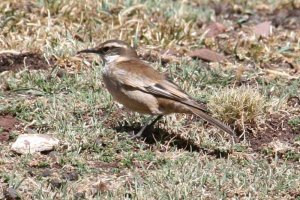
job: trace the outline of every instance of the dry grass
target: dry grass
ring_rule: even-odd
[[[247,128],[255,128],[260,123],[264,123],[261,121],[264,117],[263,115],[265,112],[266,100],[257,90],[246,86],[244,86],[237,88],[230,88],[224,89],[215,93],[210,99],[208,106],[214,116],[229,124],[233,124],[238,132],[245,132]]]
[[[10,115],[20,121],[9,129],[8,139],[1,140],[8,131],[0,126],[1,143],[0,148],[0,199],[3,199],[9,188],[13,190],[23,199],[134,199],[266,199],[296,199],[300,197],[299,184],[299,107],[300,103],[299,56],[299,1],[293,1],[198,1],[160,1],[124,0],[118,1],[74,0],[58,1],[43,0],[35,1],[1,0],[0,5],[0,39],[1,61],[4,52],[16,55],[21,52],[34,52],[46,59],[42,63],[53,62],[54,68],[43,70],[33,70],[26,59],[21,60],[20,66],[26,66],[20,71],[8,71],[0,73],[0,117]],[[129,112],[115,104],[103,85],[101,75],[102,66],[97,57],[79,57],[76,51],[113,38],[125,40],[136,47],[141,58],[148,60],[156,69],[169,74],[170,78],[196,99],[207,103],[216,116],[233,125],[246,136],[244,141],[232,145],[229,138],[217,129],[192,116],[179,114],[166,116],[152,131],[154,138],[133,141],[127,138],[129,132],[138,130],[145,121],[145,117]],[[24,133],[52,134],[61,140],[62,145],[50,154],[16,155],[10,151],[10,146],[17,136]],[[209,63],[190,59],[188,51],[205,47],[227,56],[224,63]],[[254,34],[251,27],[263,21],[272,21],[273,33],[267,37],[259,37]],[[206,37],[208,24],[215,21],[224,24],[226,31],[216,37]]]

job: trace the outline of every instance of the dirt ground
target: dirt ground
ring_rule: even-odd
[[[25,67],[31,70],[46,69],[52,66],[53,65],[53,61],[51,58],[48,62],[43,55],[36,53],[30,52],[26,52],[28,53],[21,53],[17,54],[11,53],[4,53],[0,54],[0,73],[4,71],[15,71],[24,69]]]
[[[0,131],[1,129],[0,136],[0,141],[1,143],[6,142],[10,139],[10,134],[12,131],[17,129],[17,128],[20,124],[19,120],[10,115],[3,115],[5,116],[0,116]]]
[[[284,115],[270,115],[268,119],[265,124],[261,125],[261,129],[264,133],[258,135],[250,134],[247,139],[249,140],[251,147],[254,151],[259,151],[263,148],[267,146],[271,141],[278,140],[284,142],[293,143],[295,136],[300,133],[300,130],[296,130],[291,127],[288,123],[289,117]],[[0,54],[0,73],[4,71],[16,71],[24,69],[25,64],[29,70],[47,69],[53,67],[54,59],[52,59],[48,62],[41,54],[30,52],[17,54],[7,53]],[[11,115],[0,116],[0,128],[2,128],[2,131],[0,135],[0,141],[4,142],[9,140],[9,133],[15,129],[16,127],[20,125],[20,122]],[[290,98],[288,103],[292,107],[297,107],[300,105],[300,101],[298,97]],[[179,147],[185,146],[186,147],[190,145],[193,146],[189,141],[181,140]],[[197,146],[194,146],[194,149],[198,149]],[[120,129],[124,130],[124,126]]]
[[[257,135],[251,134],[246,138],[249,140],[250,146],[253,150],[258,152],[267,147],[271,142],[276,141],[285,142],[293,145],[295,137],[300,134],[300,130],[294,128],[288,124],[289,117],[282,115],[270,115],[270,117],[265,124],[262,124],[260,128],[263,133]],[[6,142],[11,139],[10,134],[13,131],[21,128],[21,122],[10,114],[6,115],[0,116],[0,142]],[[175,144],[179,149],[191,149],[194,151],[203,151],[203,149],[197,145],[193,144],[193,142],[172,134],[167,133],[162,130],[155,129],[153,132],[155,134],[160,134],[159,138],[160,137],[166,140],[173,138],[177,139],[177,143],[176,141]],[[127,126],[118,126],[113,128],[119,132],[125,131],[136,131],[140,129]],[[146,138],[146,142],[150,144],[154,144],[156,142],[150,137]],[[218,153],[219,152],[214,152],[210,154]],[[298,105],[298,102],[293,105]],[[113,126],[112,123],[108,126]]]
[[[47,1],[33,1],[1,0],[0,6],[0,70],[0,199],[125,199],[275,199],[300,199],[299,163],[300,159],[300,95],[300,64],[299,55],[300,5],[298,0],[284,1],[200,1],[196,0],[182,1]],[[200,102],[205,102],[214,116],[234,128],[238,138],[234,143],[231,136],[193,115],[177,114],[165,116],[141,138],[129,139],[130,135],[138,132],[146,121],[146,116],[131,112],[115,102],[104,86],[101,76],[103,68],[100,57],[93,54],[75,54],[80,50],[93,47],[107,40],[117,38],[127,42],[136,49],[139,57],[167,76],[189,94]],[[49,134],[58,138],[60,143],[54,150],[35,154],[21,155],[11,151],[11,146],[20,134],[27,133]],[[240,88],[247,88],[247,95],[243,95]],[[216,101],[222,94],[225,98]],[[246,99],[253,104],[244,103]]]

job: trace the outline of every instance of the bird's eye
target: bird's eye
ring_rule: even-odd
[[[103,52],[107,52],[110,48],[109,47],[105,47],[101,50],[103,50]]]

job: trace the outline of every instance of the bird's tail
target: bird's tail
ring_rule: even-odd
[[[194,114],[210,123],[211,124],[232,135],[235,136],[235,134],[233,130],[231,128],[220,121],[212,117],[200,110],[195,108],[191,108],[190,111]]]

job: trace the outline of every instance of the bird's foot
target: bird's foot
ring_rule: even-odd
[[[139,138],[143,136],[143,135],[147,137],[151,136],[150,135],[150,132],[152,131],[148,131],[152,128],[153,128],[154,124],[160,119],[162,118],[162,115],[157,116],[149,125],[149,122],[146,123],[137,134],[134,134],[134,131],[131,137],[129,138],[132,139]],[[148,122],[150,118],[151,119],[150,117],[148,120]]]
[[[140,138],[142,135],[138,133],[136,134],[132,133],[132,135],[131,133],[129,139],[133,139]]]
[[[130,137],[128,138],[132,139],[141,138],[145,130],[145,128],[142,128],[136,135],[133,130],[130,134]]]

